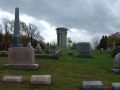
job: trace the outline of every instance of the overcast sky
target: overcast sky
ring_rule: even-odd
[[[81,42],[91,42],[91,39],[96,36],[97,36],[100,38],[104,35],[110,36],[108,35],[118,32],[120,32],[120,0],[0,0],[0,23],[2,19],[2,18],[6,18],[10,20],[12,20],[14,19],[15,9],[17,7],[19,8],[20,18],[20,20],[25,22],[28,23],[32,23],[36,25],[40,31],[42,36],[44,37],[46,42],[50,42],[53,41],[57,42],[56,28],[59,27],[65,27],[69,29],[68,32],[67,37],[71,37],[72,41]]]

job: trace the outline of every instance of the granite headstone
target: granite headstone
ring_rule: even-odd
[[[116,73],[120,73],[120,53],[119,53],[115,56],[114,61],[114,69],[111,70],[114,71]]]
[[[103,90],[103,85],[101,81],[83,81],[83,89],[86,90]]]
[[[77,44],[77,52],[76,57],[85,58],[92,58],[93,56],[91,52],[90,45],[90,43],[88,42],[80,42],[78,43]]]

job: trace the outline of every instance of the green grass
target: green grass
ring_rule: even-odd
[[[7,57],[0,57],[0,90],[82,90],[82,82],[92,80],[92,81],[97,80],[102,81],[102,82],[104,86],[104,90],[110,90],[111,88],[111,84],[114,82],[120,82],[120,75],[112,72],[111,69],[114,68],[114,59],[110,57],[110,54],[106,54],[104,51],[101,55],[99,51],[92,51],[93,57],[94,58],[75,58],[76,51],[74,50],[70,50],[75,54],[71,56],[66,54],[69,52],[66,50],[67,51],[62,51],[61,56],[61,60],[57,60],[45,58],[37,58],[36,57],[35,62],[40,65],[40,68],[37,70],[30,70],[12,69],[8,69],[3,67],[4,64],[7,64]],[[31,75],[44,75],[46,74],[50,74],[52,77],[52,84],[49,86],[43,86],[35,85],[31,85],[30,82]],[[19,75],[23,76],[23,83],[19,84],[15,84],[5,83],[2,82],[2,79],[4,75]]]

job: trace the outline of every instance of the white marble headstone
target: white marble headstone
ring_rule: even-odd
[[[32,75],[31,78],[31,84],[35,84],[44,85],[50,85],[51,83],[51,75]]]
[[[5,75],[3,78],[3,82],[6,83],[21,83],[22,81],[22,76],[13,76]]]

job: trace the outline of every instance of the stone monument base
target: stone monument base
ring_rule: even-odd
[[[120,69],[110,69],[114,72],[120,74]]]
[[[9,48],[8,60],[8,64],[5,64],[4,66],[5,68],[9,68],[24,69],[37,69],[39,66],[39,64],[35,64],[34,61],[35,63],[34,56],[35,58],[34,53],[34,49],[33,48],[23,47],[15,47],[13,48]]]
[[[82,58],[93,58],[93,55],[90,53],[86,54],[85,52],[85,54],[77,53],[75,57]]]
[[[38,69],[39,68],[39,64],[34,64],[22,65],[10,64],[5,64],[4,67],[6,68],[10,68],[23,69]]]

